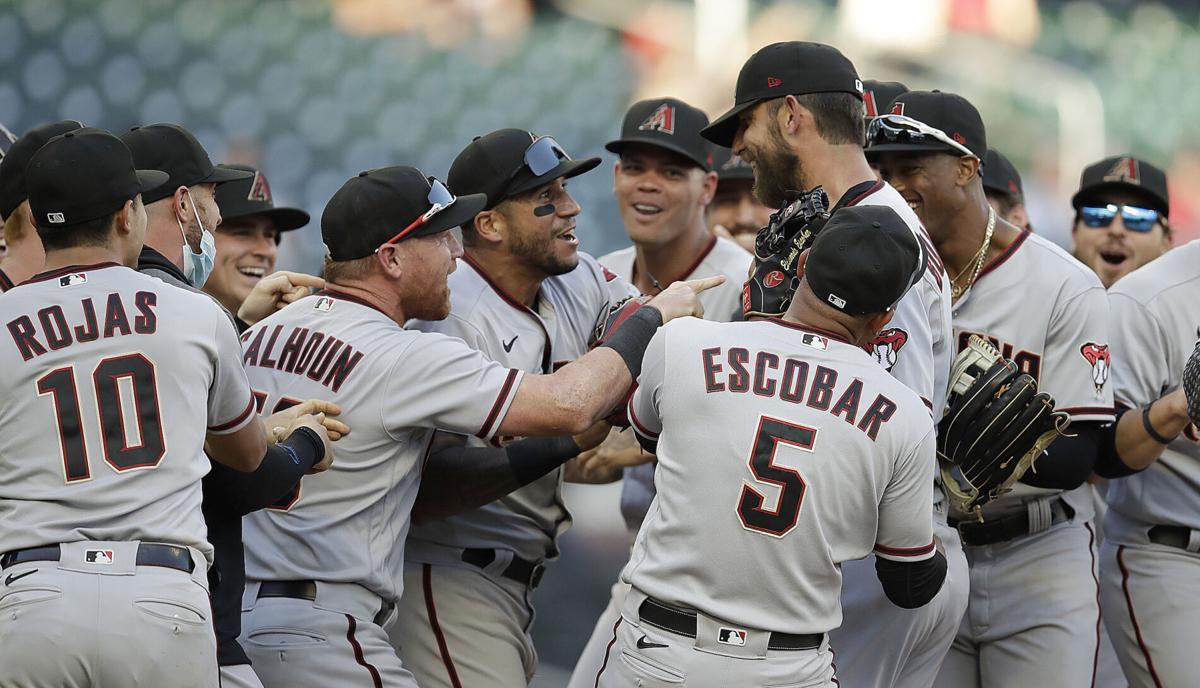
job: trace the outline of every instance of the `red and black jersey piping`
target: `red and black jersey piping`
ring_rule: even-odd
[[[823,337],[844,343],[850,344],[851,342],[842,335],[827,330],[798,323],[794,323],[777,318],[770,318],[765,321],[784,327],[818,335]]]
[[[552,341],[543,321],[537,313],[523,303],[511,296],[494,280],[490,276],[483,267],[468,254],[464,253],[462,260],[475,271],[494,292],[504,301],[515,309],[532,318],[541,330],[544,338],[544,345],[542,355],[541,369],[543,374],[549,374],[553,372],[551,359],[552,355]]]
[[[377,311],[386,314],[380,307],[366,300],[354,295],[344,292],[339,291],[332,287],[327,287],[324,289],[317,291],[314,295],[327,297],[351,302]]]
[[[84,272],[113,267],[124,267],[118,263],[110,261],[105,262],[85,265],[72,265],[36,274],[24,283],[25,284],[50,280],[69,274]]]

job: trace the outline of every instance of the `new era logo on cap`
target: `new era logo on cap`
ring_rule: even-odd
[[[85,273],[72,273],[59,278],[59,284],[60,288],[68,287],[85,284],[87,283],[87,277]]]
[[[767,78],[767,88],[774,88],[782,85],[782,81],[778,78],[772,76]]]
[[[1140,185],[1140,173],[1138,160],[1131,157],[1124,157],[1116,161],[1107,173],[1103,176],[1103,180],[1107,182],[1124,182],[1136,185]]]
[[[675,108],[667,102],[660,106],[638,126],[638,130],[643,131],[658,131],[667,134],[674,134],[675,128]]]
[[[253,178],[247,198],[248,201],[254,201],[272,203],[272,197],[269,185],[265,177],[260,172],[256,171]]]
[[[718,631],[718,642],[735,646],[744,646],[746,643],[747,632],[745,630],[725,627],[720,627]]]

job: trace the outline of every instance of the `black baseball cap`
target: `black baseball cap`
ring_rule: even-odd
[[[984,124],[978,110],[966,99],[956,94],[934,90],[930,91],[909,91],[898,96],[893,101],[888,112],[881,113],[880,118],[889,115],[900,115],[917,121],[941,132],[983,160],[988,149]],[[893,139],[881,137],[868,137],[868,152],[872,154],[896,151],[945,152],[955,155],[963,155],[962,151],[949,144],[929,136],[917,137],[900,136]]]
[[[984,159],[983,176],[982,180],[984,189],[1017,197],[1023,197],[1023,185],[1018,171],[1008,158],[993,148],[989,148]]]
[[[717,173],[718,185],[722,182],[729,180],[743,180],[754,181],[754,169],[739,156],[733,155],[731,149],[714,146],[714,153],[713,170]]]
[[[834,212],[815,240],[805,266],[804,275],[809,287],[820,300],[848,314],[858,316],[881,312],[893,307],[922,276],[928,258],[913,231],[889,206],[845,206]]]
[[[739,115],[759,102],[786,96],[828,92],[843,92],[862,97],[863,87],[854,66],[842,53],[832,46],[810,42],[792,41],[771,44],[760,49],[749,58],[740,70],[735,89],[734,106],[700,132],[704,138],[720,146],[731,148],[737,129]]]
[[[345,182],[326,205],[321,218],[322,237],[333,261],[347,261],[369,256],[385,242],[432,235],[461,225],[482,210],[487,200],[483,194],[459,195],[453,198],[441,182],[427,176],[417,168],[408,166],[395,166],[364,171]],[[411,231],[397,239],[399,233],[412,226]],[[435,203],[442,203],[442,208],[432,213]]]
[[[149,204],[173,194],[178,187],[207,183],[216,184],[253,177],[251,172],[214,166],[204,148],[190,131],[177,124],[161,123],[134,127],[120,137],[132,153],[135,161],[140,167],[165,171],[169,176],[168,182],[143,194],[144,203]]]
[[[51,139],[67,132],[83,128],[83,124],[74,120],[65,120],[35,127],[16,140],[0,160],[0,220],[7,219],[28,196],[26,188],[25,169],[33,155]]]
[[[505,128],[477,137],[460,152],[451,165],[447,178],[447,185],[457,194],[484,194],[486,198],[485,210],[493,208],[506,199],[536,188],[561,177],[570,178],[584,173],[598,166],[601,161],[597,156],[573,161],[552,137],[541,137],[521,129]]]
[[[894,99],[910,90],[907,86],[902,83],[893,81],[863,80],[864,89],[863,94],[865,117],[872,118],[889,112],[889,107]]]
[[[231,164],[217,166],[221,169],[252,173],[251,177],[228,182],[217,186],[215,196],[223,221],[253,216],[262,216],[268,218],[279,232],[289,231],[306,226],[310,221],[310,214],[299,208],[275,207],[267,177],[253,166]]]
[[[1165,217],[1169,216],[1169,197],[1167,179],[1165,172],[1152,164],[1131,155],[1109,157],[1086,167],[1081,174],[1080,187],[1071,200],[1072,205],[1076,210],[1089,202],[1097,200],[1106,192],[1114,190],[1132,190],[1146,199],[1152,209],[1158,210]]]
[[[52,138],[33,155],[25,169],[26,183],[34,224],[44,229],[64,228],[101,217],[118,210],[136,195],[165,183],[169,175],[159,170],[135,169],[131,152],[121,140],[107,131],[93,128],[81,128]]]
[[[636,102],[627,110],[622,124],[620,138],[605,144],[606,149],[619,155],[627,144],[649,144],[677,153],[687,158],[706,171],[712,170],[713,158],[712,145],[699,134],[709,123],[707,115],[699,109],[675,98],[656,98]]]

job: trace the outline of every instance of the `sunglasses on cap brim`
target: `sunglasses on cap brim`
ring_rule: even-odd
[[[527,169],[531,172],[534,178],[540,177],[552,171],[562,163],[572,160],[563,148],[553,137],[543,136],[535,139],[525,151],[523,157],[523,164],[512,172],[505,184],[506,188],[510,186],[515,178],[522,170]]]
[[[901,115],[887,114],[872,119],[867,126],[867,135],[868,145],[880,145],[886,143],[911,143],[921,145],[928,145],[930,139],[946,145],[966,156],[978,158],[973,152],[964,145],[956,141],[941,130],[930,126],[915,119]]]
[[[442,182],[433,177],[426,177],[431,187],[426,197],[431,207],[398,233],[383,243],[380,247],[375,250],[376,254],[384,246],[398,242],[427,223],[438,214],[451,206],[457,199]]]
[[[1138,233],[1146,233],[1152,230],[1155,225],[1161,218],[1161,213],[1154,209],[1124,204],[1107,204],[1103,206],[1080,206],[1079,214],[1085,226],[1092,228],[1104,228],[1110,226],[1118,212],[1126,229]]]
[[[12,145],[16,142],[18,137],[2,124],[0,124],[0,160],[2,160],[8,152]]]

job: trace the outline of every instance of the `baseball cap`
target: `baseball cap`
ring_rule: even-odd
[[[326,205],[321,218],[322,237],[334,261],[347,261],[369,256],[385,243],[435,234],[461,225],[482,210],[487,200],[483,194],[453,196],[441,182],[410,166],[394,166],[364,171],[345,182]]]
[[[733,155],[731,149],[720,147],[714,147],[713,170],[717,172],[718,183],[728,180],[754,180],[754,172],[752,167],[737,155]]]
[[[27,197],[25,169],[33,155],[52,138],[67,132],[83,128],[83,124],[72,119],[40,125],[27,132],[13,143],[0,161],[0,219],[7,219]]]
[[[707,171],[713,168],[712,145],[699,134],[710,121],[703,111],[675,98],[657,98],[635,102],[627,111],[622,124],[620,138],[605,144],[606,149],[619,155],[624,147],[632,143],[650,144],[682,155]]]
[[[810,288],[819,299],[846,313],[857,316],[881,312],[893,307],[922,276],[927,260],[924,249],[911,228],[888,206],[845,206],[834,212],[814,242],[804,270],[805,278]]]
[[[541,137],[522,129],[506,128],[476,138],[461,151],[452,163],[447,178],[448,185],[457,194],[486,194],[485,209],[491,209],[506,199],[538,187],[561,177],[570,178],[591,170],[600,164],[600,158],[594,157],[573,161],[556,140],[548,136]]]
[[[810,42],[792,41],[771,44],[760,49],[747,60],[740,70],[735,89],[734,106],[701,131],[701,136],[720,146],[731,147],[738,127],[739,115],[759,102],[784,96],[828,92],[843,92],[862,97],[863,87],[854,66],[842,53],[832,46]]]
[[[910,91],[897,96],[891,104],[890,111],[882,114],[869,123],[867,138],[868,152],[872,154],[895,151],[946,152],[955,155],[964,155],[966,150],[983,161],[987,151],[985,127],[979,112],[969,101],[957,94],[935,91]],[[912,125],[912,120],[932,130],[923,132]]]
[[[1023,195],[1023,188],[1020,176],[1014,165],[1002,154],[992,147],[987,152],[984,158],[983,177],[983,189],[1019,197]]]
[[[190,131],[177,124],[163,123],[133,127],[120,138],[128,146],[137,165],[145,168],[162,170],[169,175],[168,182],[143,194],[144,203],[149,204],[173,194],[178,187],[207,183],[216,184],[253,177],[252,173],[234,169],[215,167],[204,148]]]
[[[1146,198],[1152,208],[1161,212],[1164,217],[1169,216],[1169,195],[1166,175],[1164,171],[1148,162],[1132,156],[1112,156],[1104,159],[1085,168],[1081,174],[1080,187],[1071,200],[1072,206],[1077,209],[1083,205],[1108,191],[1122,189],[1133,190]]]
[[[893,81],[863,80],[864,89],[863,94],[865,117],[869,119],[888,112],[890,105],[894,99],[910,90],[907,86],[902,83]]]
[[[307,225],[311,219],[309,213],[301,209],[286,207],[278,207],[274,205],[269,184],[265,175],[254,167],[245,165],[230,164],[216,166],[221,169],[252,173],[251,177],[236,180],[217,186],[215,196],[223,221],[250,216],[263,216],[268,218],[279,232],[290,231]]]
[[[130,151],[120,139],[106,131],[93,128],[81,128],[52,138],[31,157],[25,171],[26,184],[33,218],[36,225],[42,228],[67,227],[98,218],[118,210],[136,195],[167,182],[168,174],[157,170],[136,169]]]

